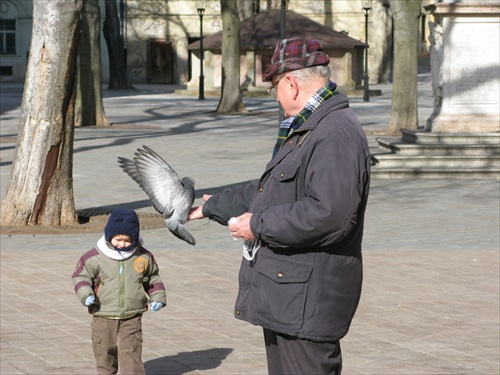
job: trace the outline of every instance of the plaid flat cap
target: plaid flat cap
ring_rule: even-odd
[[[329,56],[323,52],[323,49],[319,41],[315,39],[311,39],[307,40],[295,38],[284,39],[279,42],[275,50],[272,58],[270,71],[264,76],[264,81],[271,81],[274,76],[280,74],[287,72],[319,65],[327,65],[330,61]]]

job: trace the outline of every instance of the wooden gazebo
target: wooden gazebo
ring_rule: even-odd
[[[362,77],[362,60],[365,44],[361,41],[355,39],[293,11],[286,10],[286,38],[318,39],[331,59],[330,66],[332,70],[332,80],[345,89],[354,89],[356,85],[361,83]],[[241,84],[247,89],[268,87],[269,83],[263,82],[262,77],[269,68],[271,58],[275,48],[280,40],[280,30],[281,10],[277,9],[259,13],[241,22],[240,41],[241,67]],[[221,68],[222,30],[202,39],[204,51],[209,51],[213,56],[205,56],[206,61],[204,67],[206,78],[205,82],[207,90],[216,90],[221,88]],[[188,49],[199,57],[200,41],[188,45]],[[188,86],[197,87],[197,78],[193,73],[193,79]],[[195,63],[192,68],[197,68]]]

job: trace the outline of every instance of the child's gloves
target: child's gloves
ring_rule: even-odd
[[[160,302],[152,302],[150,307],[151,307],[152,312],[153,311],[158,311],[166,305]]]
[[[85,306],[89,306],[95,303],[95,295],[90,295],[86,298],[85,302]]]

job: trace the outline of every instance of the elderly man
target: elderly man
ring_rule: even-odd
[[[270,70],[265,79],[272,82],[269,92],[280,102],[288,118],[280,125],[277,143],[272,157],[260,179],[211,196],[204,196],[205,205],[191,209],[190,219],[211,218],[224,225],[228,223],[233,237],[244,239],[243,254],[239,277],[239,292],[235,306],[235,317],[263,327],[269,374],[340,374],[342,367],[340,339],[346,335],[359,302],[362,284],[362,262],[361,247],[365,209],[367,204],[370,176],[370,153],[364,131],[349,105],[346,95],[336,92],[336,84],[330,81],[329,59],[318,40],[285,39],[278,44],[272,57]]]

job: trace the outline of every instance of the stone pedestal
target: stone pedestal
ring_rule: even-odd
[[[431,26],[431,59],[434,95],[434,113],[427,119],[426,130],[433,132],[460,133],[500,132],[500,3],[496,1],[464,1],[459,2],[447,1],[435,4],[426,8],[434,15],[435,21]]]

